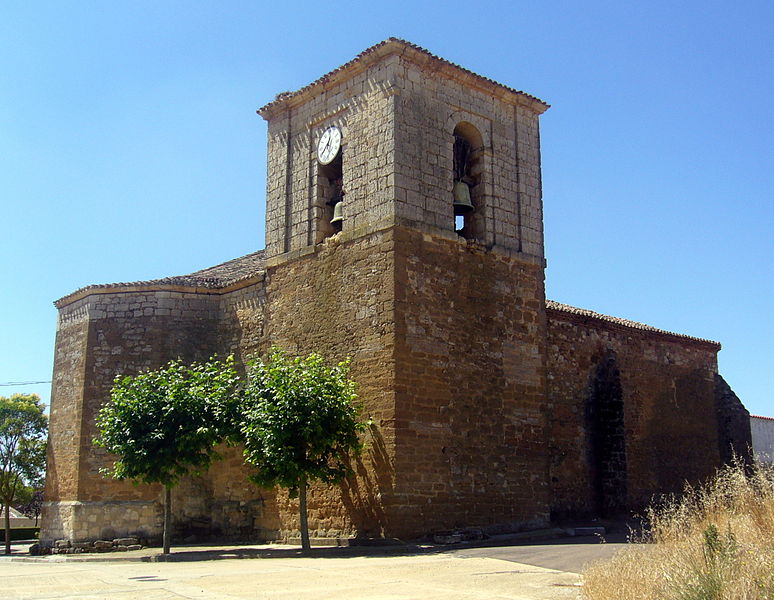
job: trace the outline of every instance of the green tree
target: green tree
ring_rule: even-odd
[[[248,367],[248,381],[242,395],[242,404],[239,412],[238,441],[243,444],[245,460],[258,469],[249,479],[263,487],[281,486],[288,489],[291,497],[299,497],[302,546],[304,550],[310,549],[306,499],[308,483],[316,479],[330,484],[338,482],[349,473],[348,458],[350,454],[360,452],[361,446],[358,434],[368,426],[359,420],[360,407],[356,402],[355,383],[349,379],[348,360],[328,368],[319,354],[311,354],[305,358],[293,358],[275,347],[266,362],[256,361]]]
[[[37,527],[39,518],[42,511],[42,506],[44,499],[44,489],[36,489],[30,486],[25,486],[17,498],[15,509],[29,518],[34,518],[35,522],[35,527]]]
[[[220,458],[214,447],[222,441],[239,381],[232,356],[224,362],[212,358],[206,362],[187,365],[177,359],[161,368],[131,376],[120,376],[115,379],[109,403],[102,408],[97,416],[98,436],[93,442],[117,456],[111,468],[102,470],[104,475],[120,480],[128,479],[136,483],[164,485],[164,510],[163,553],[170,553],[171,509],[171,490],[185,474],[205,472],[214,459]]]
[[[11,554],[10,533],[10,508],[25,485],[40,486],[45,470],[47,425],[48,421],[44,411],[44,406],[37,394],[15,394],[10,397],[0,397],[0,474],[0,501],[4,507],[5,543],[5,554]]]

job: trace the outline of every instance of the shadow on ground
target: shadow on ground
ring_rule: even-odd
[[[511,536],[497,536],[478,541],[444,545],[399,543],[392,545],[379,545],[336,547],[314,547],[305,553],[300,548],[240,547],[214,548],[210,546],[199,549],[189,546],[177,550],[173,549],[170,555],[157,554],[143,557],[144,562],[179,562],[239,559],[379,557],[448,553],[463,557],[486,557],[525,563],[548,568],[575,571],[590,560],[606,558],[625,545],[627,541],[627,532],[615,531],[602,536],[561,536],[537,539],[515,539]]]

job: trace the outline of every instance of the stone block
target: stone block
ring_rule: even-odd
[[[138,538],[134,537],[127,537],[123,538],[118,538],[113,540],[113,544],[117,546],[127,546],[134,545],[138,544]]]
[[[89,550],[93,548],[93,543],[91,542],[85,541],[87,542],[73,542],[71,546],[75,549],[85,550]]]

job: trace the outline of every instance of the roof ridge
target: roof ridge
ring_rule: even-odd
[[[103,284],[91,284],[80,288],[55,301],[54,305],[58,308],[65,306],[75,299],[99,290],[105,290],[136,287],[165,286],[176,286],[198,288],[213,290],[221,289],[233,284],[250,278],[264,271],[264,250],[259,250],[213,266],[186,274],[153,279],[127,282],[118,282]],[[218,269],[228,265],[239,267],[232,272],[227,269],[222,273],[216,275]],[[249,259],[254,258],[254,262]]]
[[[691,336],[657,328],[644,323],[622,318],[595,312],[588,309],[584,309],[546,299],[546,308],[579,316],[607,322],[629,328],[676,337],[682,339],[711,344],[720,349],[720,343],[712,340]]]
[[[506,90],[510,92],[524,97],[545,107],[540,113],[550,107],[548,103],[530,94],[506,85],[488,77],[479,74],[458,64],[441,57],[418,45],[398,37],[392,36],[373,45],[358,53],[355,57],[330,71],[308,84],[295,91],[278,94],[272,101],[259,108],[256,112],[263,116],[264,112],[301,95],[316,86],[323,85],[334,76],[352,67],[366,58],[376,53],[382,48],[390,44],[399,44],[420,53],[433,60],[456,69],[479,80]]]
[[[184,277],[190,277],[195,276],[200,273],[205,273],[226,265],[237,263],[251,257],[263,258],[265,254],[265,249],[261,249],[241,256],[212,266],[189,273]]]

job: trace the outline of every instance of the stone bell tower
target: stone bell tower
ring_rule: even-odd
[[[359,478],[334,491],[319,488],[310,499],[311,518],[319,530],[355,530],[364,535],[410,536],[451,527],[508,528],[547,520],[549,499],[546,435],[546,329],[540,159],[538,117],[549,107],[539,99],[463,69],[403,40],[388,39],[299,91],[282,94],[258,111],[268,122],[265,334],[272,342],[297,352],[317,351],[336,358],[350,357],[366,414],[374,419],[366,451],[355,466]]]

